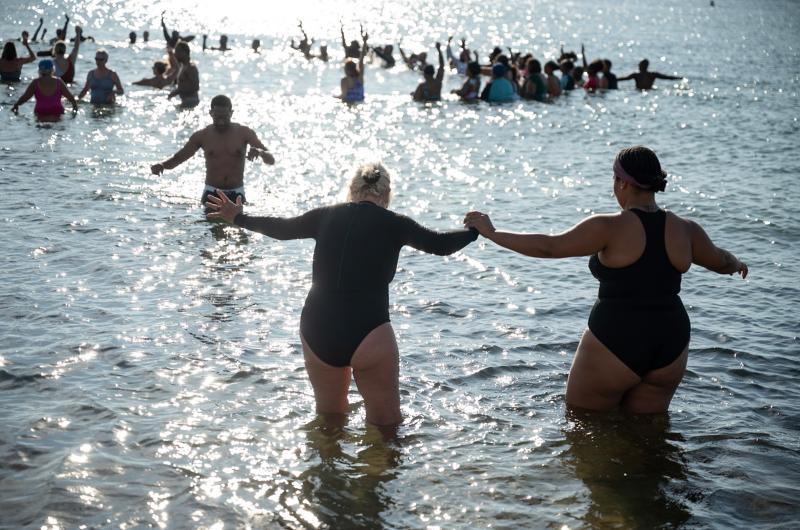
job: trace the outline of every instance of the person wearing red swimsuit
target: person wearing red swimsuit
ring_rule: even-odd
[[[39,77],[30,83],[26,90],[12,107],[12,112],[17,113],[20,105],[28,101],[31,97],[35,97],[36,101],[34,112],[40,121],[57,121],[64,112],[64,108],[61,102],[62,96],[67,98],[73,106],[73,112],[77,112],[77,102],[62,79],[53,76],[54,70],[53,60],[46,59],[39,62]]]

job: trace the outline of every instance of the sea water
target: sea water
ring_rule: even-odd
[[[2,201],[0,316],[0,528],[793,528],[800,519],[800,402],[798,352],[798,267],[800,4],[788,1],[580,2],[274,2],[29,2],[3,1],[0,36],[11,40],[43,18],[50,38],[66,13],[97,41],[81,45],[72,92],[80,91],[97,48],[104,46],[127,91],[113,108],[82,106],[56,124],[37,124],[31,100],[15,117],[9,109],[37,71],[26,65],[22,83],[0,86],[0,177]],[[289,216],[339,201],[356,164],[380,159],[393,171],[394,209],[440,231],[458,228],[466,211],[485,210],[500,229],[558,233],[591,214],[618,211],[612,192],[612,159],[620,148],[640,143],[655,149],[670,177],[659,204],[702,225],[717,244],[734,252],[751,267],[746,281],[693,267],[684,277],[682,296],[693,325],[688,370],[667,415],[655,417],[568,413],[564,404],[565,377],[597,291],[585,259],[537,260],[510,253],[482,239],[448,258],[405,249],[391,290],[391,314],[401,353],[401,398],[405,421],[394,442],[365,427],[363,405],[353,386],[349,421],[337,429],[316,416],[298,337],[299,315],[310,281],[313,241],[281,241],[205,222],[199,200],[205,171],[201,154],[158,177],[148,167],[178,151],[193,132],[207,125],[209,99],[220,92],[233,98],[234,120],[251,127],[275,155],[275,166],[248,162],[245,177],[250,213]],[[562,47],[609,59],[620,77],[648,57],[652,70],[686,77],[641,93],[623,81],[619,90],[589,96],[579,90],[552,103],[462,104],[449,95],[436,104],[412,104],[409,95],[421,78],[400,64],[389,71],[367,60],[365,103],[347,107],[334,98],[342,76],[339,20],[351,41],[363,23],[371,44],[397,44],[435,60],[434,42],[465,38],[484,60],[495,44],[554,60]],[[183,111],[161,91],[131,86],[165,55],[158,17],[164,9],[168,28],[196,36],[191,48],[200,72],[201,105]],[[315,42],[329,44],[331,62],[307,61],[288,45],[299,38],[298,19]],[[233,50],[201,53],[198,41],[205,32],[214,47],[224,32]],[[445,93],[463,82],[449,71]],[[263,42],[260,55],[248,48],[253,37]],[[139,43],[127,44],[129,30],[139,33]]]

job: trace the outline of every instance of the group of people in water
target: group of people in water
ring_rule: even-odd
[[[87,73],[85,83],[76,99],[68,88],[75,78],[75,69],[81,43],[92,38],[84,37],[81,26],[75,26],[75,37],[71,39],[72,49],[67,56],[66,24],[58,30],[58,40],[54,41],[50,49],[36,53],[31,49],[28,31],[23,31],[20,40],[29,53],[27,57],[18,57],[14,41],[5,42],[0,60],[0,80],[14,82],[21,80],[22,66],[35,61],[37,57],[48,56],[38,62],[38,78],[34,79],[12,107],[12,112],[17,112],[20,106],[33,97],[36,101],[34,112],[40,121],[56,121],[65,113],[61,98],[65,98],[72,104],[73,112],[77,112],[77,102],[90,92],[90,103],[97,105],[114,104],[117,96],[124,94],[123,84],[116,72],[108,68],[109,52],[99,47],[95,52],[95,67]],[[152,77],[134,81],[134,85],[162,88],[173,86],[167,98],[179,97],[182,106],[191,107],[199,105],[199,74],[196,66],[191,60],[191,51],[188,43],[194,36],[183,37],[176,31],[168,32],[162,16],[162,27],[167,45],[167,60],[154,62]],[[129,37],[131,44],[136,42],[136,33],[132,31]],[[149,32],[143,32],[144,41],[149,41]]]
[[[633,413],[665,412],[686,370],[691,323],[679,296],[682,276],[693,263],[720,274],[748,274],[748,266],[726,250],[717,247],[698,223],[659,208],[655,195],[666,190],[667,175],[654,151],[639,145],[619,151],[612,164],[612,188],[621,212],[592,215],[559,235],[498,231],[487,214],[473,210],[464,216],[465,230],[439,232],[427,229],[410,218],[389,210],[392,195],[391,174],[380,162],[358,166],[349,184],[347,202],[312,209],[298,217],[253,216],[245,214],[244,168],[246,159],[275,164],[275,159],[250,128],[232,122],[233,106],[229,97],[220,94],[211,100],[212,125],[194,133],[184,147],[168,159],[150,166],[153,175],[174,168],[202,149],[206,160],[206,179],[201,201],[210,220],[220,220],[281,240],[308,238],[315,240],[311,285],[301,314],[300,337],[307,371],[319,413],[341,415],[349,411],[348,390],[353,377],[365,403],[366,419],[390,436],[402,420],[399,387],[399,351],[389,313],[389,285],[395,276],[400,249],[406,245],[431,254],[446,255],[459,251],[480,236],[517,253],[536,258],[564,258],[590,255],[589,268],[601,286],[580,340],[567,382],[566,399],[568,406],[592,410],[621,410]]]
[[[637,90],[651,90],[656,79],[678,80],[682,77],[650,71],[648,59],[640,60],[638,71],[619,78],[612,71],[612,62],[608,59],[597,59],[587,64],[584,45],[580,46],[582,66],[576,65],[578,57],[575,52],[565,52],[562,47],[558,61],[552,60],[543,63],[530,53],[513,52],[510,48],[506,55],[500,47],[495,47],[488,57],[488,63],[481,64],[479,53],[467,47],[465,39],[461,39],[458,55],[452,51],[452,36],[447,40],[446,53],[449,68],[465,78],[461,87],[450,91],[464,101],[510,102],[523,99],[545,102],[580,87],[590,93],[605,90],[616,90],[620,81],[634,80]],[[389,69],[397,65],[393,45],[368,46],[366,33],[361,26],[361,41],[353,40],[348,43],[342,25],[341,40],[345,55],[344,76],[341,82],[342,89],[339,97],[344,101],[354,103],[364,101],[364,57],[368,54],[381,61],[382,68]],[[398,48],[402,61],[409,69],[422,72],[423,78],[411,95],[415,101],[438,101],[442,99],[442,86],[445,70],[445,59],[440,42],[435,42],[437,64],[428,64],[427,52],[407,53],[400,45]],[[290,47],[301,52],[308,59],[329,60],[327,45],[320,45],[320,54],[312,54],[313,38],[309,38],[300,21],[299,27],[303,37],[296,45],[293,39]],[[488,78],[484,85],[482,77]]]
[[[612,71],[612,61],[599,58],[587,64],[585,49],[581,46],[581,65],[577,65],[578,54],[561,50],[558,60],[541,61],[531,54],[493,48],[486,63],[479,62],[479,53],[468,48],[463,38],[455,54],[450,36],[445,47],[436,41],[437,64],[428,64],[427,52],[410,53],[397,45],[401,59],[408,69],[422,72],[423,78],[411,95],[414,101],[429,102],[441,100],[446,64],[465,79],[460,87],[450,91],[463,101],[507,102],[525,99],[546,102],[578,88],[591,92],[617,89],[620,81],[634,80],[638,90],[651,89],[656,79],[677,80],[681,77],[650,71],[647,59],[640,62],[638,71],[619,78]],[[76,64],[81,43],[94,38],[84,36],[80,26],[75,26],[75,37],[67,39],[69,17],[65,15],[65,25],[57,30],[50,49],[34,53],[29,43],[38,41],[42,19],[32,39],[26,30],[19,39],[29,54],[20,58],[13,41],[6,41],[0,60],[0,81],[19,82],[23,66],[42,56],[48,57],[39,61],[39,78],[34,80],[11,109],[15,111],[33,96],[37,102],[34,112],[42,121],[53,121],[65,112],[60,98],[65,97],[76,110],[75,99],[68,87],[74,80]],[[166,44],[167,58],[153,62],[152,76],[140,79],[132,84],[160,89],[170,87],[169,98],[178,97],[183,107],[193,107],[199,104],[199,73],[191,58],[190,42],[195,39],[195,35],[182,35],[177,31],[168,29],[162,12],[161,27]],[[380,60],[382,68],[393,68],[396,64],[393,45],[370,46],[363,26],[360,31],[361,40],[347,42],[343,24],[340,32],[345,59],[339,97],[343,102],[356,103],[365,100],[364,78],[365,58],[369,53],[373,61]],[[100,47],[95,54],[96,68],[88,72],[79,100],[88,92],[92,104],[112,104],[125,91],[117,73],[108,68],[109,53]],[[298,26],[303,36],[297,44],[292,39],[290,47],[299,51],[308,59],[330,60],[327,45],[320,45],[318,54],[312,53],[314,39],[309,37],[300,21]],[[220,36],[219,46],[207,46],[207,35],[203,35],[202,50],[230,51],[227,35]],[[256,38],[251,45],[254,52],[259,53],[260,41]],[[130,32],[129,43],[136,44],[137,32]],[[142,32],[143,41],[149,42],[149,31]],[[67,42],[72,42],[72,48],[67,55]]]
[[[208,219],[223,221],[282,240],[308,238],[316,240],[311,285],[301,314],[300,335],[305,362],[319,413],[347,414],[351,376],[363,398],[367,421],[391,432],[402,421],[399,386],[399,351],[389,313],[389,286],[395,274],[401,248],[405,245],[442,256],[459,251],[480,236],[514,252],[536,258],[589,257],[589,270],[600,283],[598,294],[577,348],[567,383],[566,400],[569,406],[594,410],[620,409],[635,413],[665,412],[686,370],[691,323],[679,296],[682,276],[693,263],[722,274],[748,275],[748,266],[731,253],[716,246],[698,223],[659,208],[655,195],[666,190],[667,176],[655,152],[641,145],[623,149],[613,158],[611,188],[622,211],[590,216],[561,234],[515,233],[496,229],[488,214],[475,211],[465,213],[463,230],[440,232],[429,230],[407,216],[390,211],[392,176],[380,162],[358,166],[350,182],[347,202],[313,209],[297,217],[254,216],[245,214],[244,168],[246,160],[259,159],[270,166],[276,160],[252,129],[232,121],[233,105],[229,97],[218,94],[209,104],[212,124],[192,134],[187,143],[169,159],[151,165],[151,173],[159,175],[182,164],[202,149],[206,163],[205,186],[201,197]],[[459,56],[453,55],[449,39],[445,49],[452,66],[468,75],[463,87],[455,92],[463,99],[477,99],[488,90],[490,102],[497,93],[539,94],[534,100],[552,96],[550,91],[579,85],[570,53],[562,53],[561,63],[545,64],[546,77],[536,78],[540,64],[535,58],[496,51],[490,64],[480,65],[462,40]],[[74,74],[75,59],[61,39],[53,46],[53,58],[40,61],[40,74],[14,106],[14,110],[32,96],[37,98],[37,114],[56,114],[62,94],[76,107],[64,77]],[[199,79],[186,40],[164,29],[175,63],[165,66],[173,71],[175,87],[169,96],[179,96],[184,104],[196,105]],[[361,40],[346,44],[345,76],[341,83],[341,97],[345,102],[364,99],[364,58],[369,48],[367,32],[361,29]],[[440,95],[445,61],[441,44],[436,44],[438,68],[428,64],[424,53],[408,54],[400,48],[401,59],[410,68],[422,70],[425,79],[412,94],[415,100],[429,101]],[[107,103],[124,91],[117,75],[107,68],[108,53],[96,50],[96,68],[90,71],[79,98],[92,91],[92,102]],[[612,77],[610,60],[590,63],[586,90],[613,89],[621,79]],[[645,63],[635,79],[638,86],[652,86],[653,78],[668,77],[648,70]],[[394,49],[385,45],[375,52],[387,65]],[[552,83],[549,76],[557,68],[570,76]],[[304,34],[301,51],[310,55],[311,40]],[[492,80],[481,90],[480,76],[489,72]],[[73,53],[80,45],[82,33],[77,27]],[[26,34],[22,44],[30,49]]]

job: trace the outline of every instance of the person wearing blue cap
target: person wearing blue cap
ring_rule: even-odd
[[[61,102],[61,96],[65,97],[72,103],[73,112],[77,112],[77,101],[61,79],[53,76],[54,70],[54,62],[49,59],[39,61],[39,77],[30,83],[26,90],[12,107],[12,112],[17,113],[20,105],[28,101],[31,97],[35,97],[36,101],[34,111],[39,121],[57,121],[64,112],[64,108]]]
[[[481,99],[490,102],[512,102],[518,99],[518,96],[511,81],[507,78],[507,66],[501,63],[497,63],[492,66],[492,80],[486,86],[481,94]]]

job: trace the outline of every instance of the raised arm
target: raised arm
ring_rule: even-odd
[[[43,18],[39,18],[39,23],[34,34],[33,33],[32,41],[36,43],[38,36],[39,32],[43,25]]]
[[[358,62],[360,76],[361,76],[363,82],[364,68],[364,58],[367,52],[367,48],[368,34],[364,31],[362,26],[360,31],[362,39],[362,44],[359,59],[359,64]]]
[[[36,55],[30,46],[28,41],[27,32],[23,32],[22,37],[22,43],[28,51],[28,57],[19,59],[18,60],[20,64],[27,64],[36,61]]]
[[[308,36],[303,27],[302,22],[301,20],[298,25],[299,28],[304,38],[309,44],[313,43],[313,39],[309,40],[308,37]]]
[[[62,34],[65,41],[67,40],[67,30],[70,19],[68,15],[66,13],[65,16],[65,21],[64,25],[62,29]]]
[[[527,256],[541,258],[560,258],[591,255],[604,249],[607,245],[612,228],[612,222],[609,216],[601,215],[592,216],[582,221],[569,230],[557,235],[549,235],[533,233],[526,234],[497,231],[492,224],[489,216],[480,212],[469,212],[466,216],[464,221],[466,226],[473,227],[479,231],[481,235],[501,246]]]
[[[584,70],[585,70],[589,67],[588,66],[585,54],[585,48],[582,42],[581,47],[581,52],[582,62]]]
[[[398,47],[401,57],[408,68],[413,69],[413,65],[408,57],[405,53],[401,46],[398,43]]]
[[[748,275],[748,267],[731,253],[716,246],[699,224],[692,221],[688,221],[691,238],[692,252],[692,262],[714,272],[721,274],[730,274],[739,273],[743,279]]]
[[[171,39],[171,35],[166,26],[163,15],[163,11],[161,17],[161,25],[164,37],[167,42],[168,47],[170,44]]]
[[[169,159],[161,163],[154,164],[151,168],[151,172],[154,174],[159,175],[166,169],[173,169],[193,156],[202,146],[202,130],[193,134],[185,145]]]
[[[315,237],[322,209],[315,209],[296,217],[288,218],[265,216],[250,216],[243,214],[243,209],[241,197],[237,197],[236,203],[232,203],[223,192],[217,190],[217,195],[208,195],[206,206],[211,210],[206,217],[211,220],[222,220],[249,230],[257,232],[279,240],[303,239]]]
[[[446,53],[448,60],[453,62],[454,63],[455,63],[457,59],[456,58],[453,54],[451,48],[452,36],[449,36],[448,39],[446,49]]]
[[[318,217],[316,209],[299,216],[290,218],[272,217],[267,216],[263,217],[251,217],[241,213],[237,214],[232,223],[243,228],[260,233],[272,238],[280,240],[287,240],[313,238],[316,234],[317,219]],[[208,217],[214,219],[210,213]]]
[[[340,32],[342,45],[344,49],[346,54],[347,54],[348,45],[347,45],[343,28],[343,23],[342,25],[340,21]]]
[[[69,56],[70,61],[74,64],[77,60],[77,57],[80,45],[82,34],[82,26],[75,26],[75,35],[76,35],[74,44]]]
[[[439,67],[437,71],[436,76],[437,81],[442,82],[444,75],[444,59],[441,48],[441,43],[436,41],[435,45],[438,55]]]

